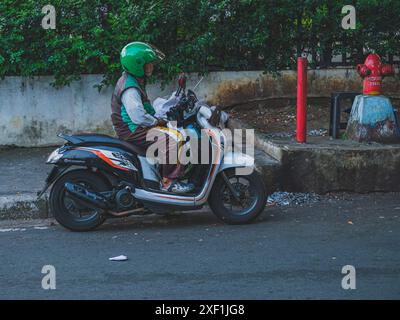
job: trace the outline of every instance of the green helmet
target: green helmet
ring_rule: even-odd
[[[163,60],[165,56],[162,52],[155,47],[151,45],[141,42],[131,42],[124,47],[121,52],[120,56],[120,60],[123,67],[126,71],[135,76],[140,77],[144,77],[144,65],[148,63],[154,63]]]

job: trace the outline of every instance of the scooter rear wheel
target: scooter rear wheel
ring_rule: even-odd
[[[249,175],[236,175],[235,169],[228,169],[225,172],[227,178],[239,196],[239,202],[235,199],[225,182],[221,174],[218,175],[214,184],[208,201],[213,213],[221,220],[229,224],[245,224],[255,220],[262,212],[265,207],[267,199],[265,186],[261,177],[255,170]]]
[[[93,191],[98,192],[107,191],[109,188],[102,178],[96,174],[87,170],[82,170],[81,169],[67,172],[54,184],[51,190],[49,199],[50,209],[57,222],[67,229],[74,231],[87,231],[95,229],[105,221],[104,215],[98,210],[88,208],[78,203],[69,197],[66,191],[65,183],[68,182],[80,184]]]

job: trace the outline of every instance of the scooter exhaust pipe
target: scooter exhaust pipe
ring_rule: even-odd
[[[65,187],[70,197],[78,201],[82,202],[88,206],[96,209],[101,208],[99,209],[107,210],[109,207],[108,202],[106,198],[100,194],[96,192],[90,191],[86,188],[80,185],[71,183],[66,181]]]

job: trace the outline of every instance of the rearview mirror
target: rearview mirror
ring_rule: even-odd
[[[178,81],[178,85],[181,89],[185,90],[186,86],[186,82],[187,78],[185,74],[183,73],[179,76]]]

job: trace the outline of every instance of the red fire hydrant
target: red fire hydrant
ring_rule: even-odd
[[[389,99],[382,94],[382,77],[394,74],[394,66],[387,64],[382,64],[380,57],[376,54],[369,54],[364,64],[357,66],[356,70],[363,79],[363,94],[355,97],[352,107],[346,130],[346,136],[350,139],[360,142],[369,142],[373,141],[383,143],[400,142],[400,132],[395,111]]]
[[[394,66],[389,64],[382,64],[380,56],[377,54],[369,54],[366,59],[364,63],[357,65],[356,70],[363,79],[363,94],[368,95],[380,95],[382,87],[382,80],[384,76],[394,75]]]

